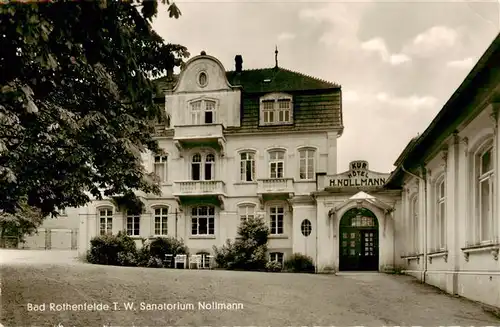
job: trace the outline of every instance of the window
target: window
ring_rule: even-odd
[[[212,206],[200,206],[192,208],[192,235],[215,235],[215,208]]]
[[[155,208],[154,211],[154,234],[157,235],[168,235],[168,209],[167,207],[164,207],[160,208]]]
[[[274,207],[270,207],[270,222],[271,228],[270,233],[273,235],[280,235],[284,234],[284,207],[282,206],[272,206]]]
[[[191,111],[191,121],[193,125],[208,124],[215,123],[216,102],[211,100],[199,100],[190,103]]]
[[[477,197],[477,209],[478,222],[477,226],[479,237],[479,241],[484,242],[493,240],[494,236],[493,231],[495,227],[494,225],[493,206],[494,202],[493,197],[494,177],[492,156],[493,150],[491,147],[484,151],[479,155],[478,155],[476,160],[478,164],[476,181],[477,189],[476,193]]]
[[[315,151],[311,149],[304,149],[300,151],[299,152],[299,178],[302,180],[310,180],[315,178]]]
[[[268,124],[272,125],[275,124],[287,124],[292,123],[292,118],[293,106],[292,97],[288,95],[282,94],[271,94],[265,96],[261,98],[261,124],[265,125]]]
[[[240,154],[240,176],[241,181],[246,182],[251,182],[255,180],[255,154],[251,152],[245,152]]]
[[[412,237],[413,249],[415,253],[419,253],[420,249],[419,234],[419,212],[418,207],[419,205],[418,196],[416,196],[412,199],[411,204],[411,214],[412,222],[411,233]]]
[[[311,233],[312,229],[312,225],[309,219],[304,219],[301,224],[301,231],[303,235],[303,236],[308,237]]]
[[[207,154],[205,157],[198,153],[192,156],[191,169],[191,180],[215,180],[215,156],[212,154]]]
[[[269,260],[272,261],[279,262],[283,267],[284,261],[284,254],[280,252],[272,252],[274,253],[270,253],[270,257]]]
[[[111,234],[112,230],[113,214],[111,209],[100,209],[99,212],[100,231],[100,235]]]
[[[160,182],[165,183],[167,180],[167,173],[168,169],[167,162],[167,156],[155,156],[154,161],[154,171],[155,175],[159,178]]]
[[[201,87],[205,87],[207,84],[207,74],[205,72],[201,72],[198,77],[198,82]]]
[[[65,216],[67,215],[66,210],[65,208],[58,208],[56,209],[60,216]]]
[[[247,204],[246,205],[242,205],[238,207],[239,215],[241,223],[242,222],[248,220],[246,219],[254,218],[255,212],[255,205]]]
[[[140,235],[140,215],[136,214],[132,214],[127,212],[127,216],[126,221],[127,225],[126,227],[127,235],[133,236],[137,236]]]
[[[285,152],[283,151],[273,151],[269,153],[270,159],[269,165],[270,171],[270,178],[283,178],[284,176],[284,158]]]
[[[436,196],[437,200],[436,207],[436,221],[437,225],[436,232],[436,239],[435,243],[438,250],[444,249],[446,246],[446,216],[445,203],[446,205],[445,196],[445,180],[443,177],[436,185]]]

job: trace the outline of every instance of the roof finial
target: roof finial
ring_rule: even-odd
[[[278,66],[278,49],[276,44],[275,53],[275,68],[279,67]]]

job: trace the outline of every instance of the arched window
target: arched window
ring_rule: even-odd
[[[100,229],[100,235],[112,234],[113,218],[113,212],[111,208],[102,208],[98,210]]]
[[[255,205],[251,204],[243,204],[238,206],[238,213],[240,218],[240,222],[242,222],[255,217]]]
[[[304,149],[299,150],[299,179],[304,180],[311,180],[315,178],[315,150],[310,148]]]
[[[478,231],[479,241],[484,242],[492,241],[495,235],[494,230],[495,226],[494,221],[493,207],[494,203],[493,195],[494,183],[493,147],[489,142],[476,155],[475,183],[476,195],[476,213],[476,230]]]
[[[253,152],[248,151],[240,153],[240,180],[243,182],[251,182],[255,180],[255,153]]]
[[[413,249],[415,253],[419,253],[420,249],[420,242],[419,237],[420,239],[419,233],[420,235],[419,216],[419,203],[418,196],[414,196],[411,202],[411,214],[412,226],[411,231],[412,235]]]
[[[192,156],[191,167],[191,180],[215,180],[215,156],[212,154],[207,154],[205,157],[198,153]]]
[[[160,182],[165,183],[168,179],[168,158],[167,154],[162,156],[155,156],[154,159],[154,171],[155,175],[159,178]]]
[[[168,235],[168,207],[156,207],[158,208],[154,208],[154,235]]]
[[[436,228],[435,241],[436,249],[439,250],[446,248],[446,199],[445,180],[444,176],[437,181],[435,193],[436,195]]]
[[[304,219],[301,224],[301,231],[303,235],[303,236],[308,237],[311,233],[312,229],[312,225],[309,219]]]
[[[216,101],[210,100],[202,99],[204,100],[199,100],[191,102],[190,101],[191,118],[191,122],[193,125],[210,124],[215,123],[216,105]]]
[[[205,163],[205,174],[204,179],[207,180],[213,180],[215,171],[214,172],[215,164],[215,157],[213,154],[209,154],[206,156]]]
[[[269,152],[269,170],[270,178],[283,178],[284,176],[285,153],[285,151],[281,150],[280,150],[274,150]]]

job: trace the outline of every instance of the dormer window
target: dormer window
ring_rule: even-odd
[[[260,125],[278,125],[289,124],[293,123],[293,105],[292,96],[285,94],[269,94],[260,98]]]
[[[191,124],[196,125],[206,124],[210,124],[215,123],[216,102],[211,100],[198,100],[190,103],[191,117]]]

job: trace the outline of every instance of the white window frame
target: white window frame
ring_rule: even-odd
[[[435,185],[435,206],[436,204],[435,213],[435,233],[434,237],[435,239],[434,243],[435,243],[436,250],[446,250],[446,238],[447,228],[446,217],[447,213],[446,206],[446,179],[444,173],[443,176],[439,177]]]
[[[160,183],[167,183],[168,179],[168,155],[155,155],[154,158],[154,172],[156,176],[158,176]],[[160,173],[162,168],[163,170],[163,174]]]
[[[113,222],[113,210],[110,208],[98,208],[97,211],[98,211],[99,221],[99,235],[104,235],[108,234],[108,235],[112,234]]]
[[[303,148],[299,150],[299,180],[315,180],[316,164],[316,149],[312,148]],[[301,173],[304,172],[304,175]],[[302,157],[304,154],[304,158]]]
[[[167,206],[157,206],[152,208],[153,222],[154,235],[161,236],[167,236],[168,234],[168,225],[169,207]],[[159,214],[156,210],[160,210]],[[158,224],[158,229],[157,227]]]
[[[270,235],[284,235],[285,233],[285,227],[286,209],[284,205],[280,204],[274,204],[276,205],[271,205],[268,210],[269,218]],[[281,224],[281,233],[279,227]],[[280,210],[281,208],[282,212],[280,214]]]
[[[256,159],[255,161],[256,153],[253,151],[242,151],[239,153],[240,161],[240,181],[243,182],[254,182],[256,179]],[[247,180],[248,166],[249,164],[250,166],[250,180]]]
[[[140,229],[141,221],[141,215],[139,214],[131,214],[127,212],[125,221],[126,225],[126,231],[127,235],[132,236],[140,236],[140,232],[141,228]]]
[[[192,125],[216,124],[217,120],[217,109],[218,105],[216,100],[212,99],[197,99],[189,102],[190,121]],[[212,122],[206,122],[206,113],[211,111],[212,115]],[[209,105],[209,104],[213,104],[213,107]]]
[[[190,180],[195,181],[212,181],[215,180],[216,166],[217,158],[215,154],[211,153],[203,154],[199,152],[195,152],[191,157],[190,168]],[[198,164],[199,175],[199,179],[195,180],[193,172],[194,170],[193,165]],[[211,178],[209,179],[206,178],[206,167],[210,165]],[[198,154],[200,157],[200,161],[195,163],[194,159]]]
[[[412,247],[415,254],[419,254],[420,252],[420,231],[419,202],[419,198],[418,194],[411,198],[410,205],[411,203],[411,231]]]
[[[286,153],[284,150],[276,149],[275,150],[271,150],[268,152],[269,158],[269,178],[274,179],[278,179],[285,178],[285,161]],[[278,172],[280,172],[279,167],[281,163],[281,174]],[[282,158],[280,158],[280,153],[282,156]],[[273,172],[273,166],[274,168],[274,175]]]
[[[272,93],[264,96],[260,98],[260,125],[284,125],[293,124],[293,98],[291,95],[282,93]],[[288,108],[284,108],[279,105],[285,102],[289,104]],[[272,108],[267,108],[265,104],[272,104]]]
[[[496,235],[494,228],[495,228],[494,216],[494,202],[495,204],[494,195],[494,185],[495,153],[494,148],[490,141],[480,148],[482,149],[476,152],[475,156],[474,177],[475,192],[476,198],[474,207],[475,209],[475,227],[476,231],[475,236],[475,243],[486,244],[493,242]],[[482,189],[481,187],[483,183],[487,183],[489,195],[487,200],[489,211],[486,217],[483,216],[482,203]],[[488,152],[490,152],[490,165],[491,167],[488,171],[482,172],[482,157]],[[485,230],[488,232],[484,235]]]
[[[285,260],[285,254],[282,252],[272,252],[270,253],[269,254],[269,261],[274,262],[279,262],[283,267]],[[280,257],[281,255],[281,259],[280,261]]]
[[[201,205],[197,206],[193,206],[191,209],[191,236],[215,236],[215,222],[216,210],[214,206],[210,205]],[[207,219],[207,233],[200,233],[200,219]],[[207,214],[202,214],[199,212],[202,207],[207,207]],[[210,210],[213,210],[213,214],[210,213]],[[198,212],[193,213],[194,209]],[[196,225],[196,232],[194,230]],[[212,229],[209,227],[212,226]]]
[[[250,218],[254,218],[256,214],[256,205],[254,204],[250,204],[246,203],[248,204],[240,204],[238,207],[238,215],[240,219],[240,222],[243,222]]]

